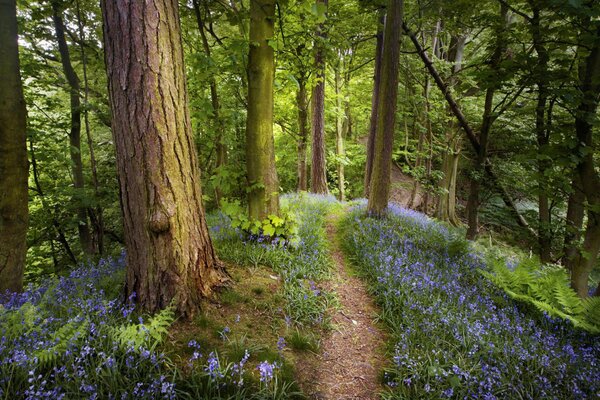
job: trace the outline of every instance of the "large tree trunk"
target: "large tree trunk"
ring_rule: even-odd
[[[600,249],[600,176],[597,171],[594,160],[593,122],[598,106],[600,94],[600,25],[597,27],[592,49],[584,60],[580,73],[579,91],[581,92],[581,100],[575,115],[575,124],[577,139],[577,146],[574,153],[581,156],[577,168],[579,174],[581,185],[587,201],[587,222],[583,245],[577,262],[573,266],[571,277],[572,286],[582,298],[588,295],[588,281],[590,273],[597,263]],[[596,294],[600,296],[600,289],[597,289]]]
[[[112,126],[116,152],[128,263],[126,283],[127,296],[135,293],[137,302],[145,311],[154,312],[173,304],[180,315],[190,318],[198,311],[202,298],[210,295],[214,287],[226,278],[214,251],[208,232],[203,209],[199,170],[189,113],[177,2],[173,0],[150,0],[143,2],[132,0],[103,0],[105,50],[113,119]]]
[[[296,96],[296,99],[298,111],[298,131],[297,154],[297,172],[298,176],[297,189],[299,191],[306,191],[308,188],[307,152],[308,130],[308,101],[306,85],[306,78],[303,74],[298,80],[299,86]]]
[[[250,7],[250,46],[248,72],[248,110],[246,136],[246,152],[247,174],[249,187],[248,198],[250,218],[261,220],[269,215],[279,213],[278,181],[275,166],[273,127],[273,87],[275,66],[274,61],[274,50],[268,43],[274,37],[275,5],[275,0],[252,0]]]
[[[479,217],[480,195],[481,182],[485,171],[485,165],[487,158],[487,153],[489,142],[489,137],[492,125],[496,117],[493,114],[493,107],[494,95],[500,83],[498,82],[490,82],[486,92],[483,117],[479,137],[479,148],[477,152],[474,167],[474,176],[471,177],[470,190],[466,209],[467,211],[468,227],[466,237],[471,240],[477,238],[479,231]],[[490,63],[490,68],[494,71],[498,71],[502,56],[504,52],[506,36],[503,34],[506,28],[507,22],[508,8],[503,4],[500,5],[500,20],[495,33],[497,39]]]
[[[225,166],[227,159],[227,149],[224,143],[224,126],[222,118],[220,116],[220,104],[217,87],[217,83],[215,78],[212,75],[209,80],[211,103],[213,111],[212,118],[213,122],[213,126],[217,133],[215,146],[216,152],[216,163],[215,167],[217,170],[222,168]],[[205,31],[205,27],[200,8],[199,0],[193,0],[193,6],[199,31],[201,38],[204,51],[207,57],[211,58],[211,51],[207,36]],[[218,186],[215,190],[215,196],[216,204],[220,206],[223,195],[221,190]],[[208,14],[208,7],[206,7],[207,12]]]
[[[378,114],[376,134],[374,143],[373,166],[370,183],[370,190],[368,204],[368,213],[376,217],[384,216],[388,204],[390,185],[390,175],[394,134],[395,130],[400,46],[400,42],[402,26],[403,0],[388,0],[387,15],[384,32],[384,44],[381,71],[381,82],[378,106]]]
[[[377,33],[376,36],[376,46],[374,70],[374,80],[370,119],[369,132],[367,142],[365,173],[364,186],[364,196],[369,198],[369,188],[372,172],[374,147],[377,122],[377,113],[380,93],[381,81],[381,70],[383,47],[383,33],[385,21],[385,9],[381,8],[379,12]]]
[[[26,146],[26,110],[19,64],[16,4],[15,0],[0,0],[0,150],[0,294],[7,290],[14,291],[22,290],[26,254],[27,250],[26,237],[28,222],[28,162]]]
[[[88,224],[87,212],[86,208],[82,206],[80,198],[83,194],[85,184],[84,183],[83,166],[81,154],[81,113],[80,88],[79,80],[71,62],[70,53],[65,36],[65,28],[59,2],[54,0],[52,2],[53,19],[56,37],[58,44],[63,72],[70,88],[70,101],[71,123],[69,138],[71,165],[73,180],[73,185],[76,193],[73,199],[77,209],[78,229],[79,238],[82,249],[86,254],[93,254],[95,251],[92,238]]]
[[[326,173],[326,157],[325,134],[325,115],[324,110],[325,104],[325,51],[323,41],[326,36],[323,24],[320,24],[317,28],[317,34],[318,38],[315,44],[314,62],[316,71],[317,81],[312,91],[312,153],[311,176],[311,192],[324,194],[328,193]],[[327,7],[329,0],[315,0],[319,3],[323,3]]]

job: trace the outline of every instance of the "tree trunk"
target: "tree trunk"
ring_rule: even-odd
[[[597,263],[600,249],[600,176],[597,171],[594,158],[593,123],[598,106],[600,94],[600,25],[596,30],[592,49],[583,61],[584,63],[580,71],[580,79],[579,90],[581,94],[581,100],[575,115],[575,124],[577,139],[577,146],[574,153],[581,156],[577,166],[577,170],[579,174],[581,185],[587,201],[587,222],[583,245],[577,262],[573,267],[571,275],[571,285],[581,297],[586,297],[588,293],[588,281],[590,273]],[[600,295],[600,289],[595,293]]]
[[[467,205],[467,211],[468,227],[466,235],[467,239],[473,240],[477,238],[479,231],[479,220],[480,192],[481,182],[485,173],[485,165],[487,158],[487,153],[491,128],[493,123],[496,118],[493,113],[493,105],[494,95],[499,85],[499,81],[489,83],[486,92],[485,102],[481,128],[479,136],[479,148],[477,151],[474,168],[474,176],[471,177],[470,190]],[[495,33],[497,40],[490,64],[492,71],[498,71],[504,50],[506,38],[504,34],[507,23],[508,8],[503,4],[500,5],[500,20]]]
[[[538,58],[535,68],[535,76],[538,89],[537,97],[535,129],[538,147],[537,165],[538,169],[538,242],[540,259],[542,263],[549,263],[551,260],[551,246],[552,242],[551,223],[551,216],[549,204],[549,185],[546,173],[551,167],[551,159],[546,155],[549,142],[549,127],[546,126],[545,118],[548,95],[548,66],[549,58],[547,50],[544,45],[544,38],[540,26],[540,11],[537,0],[529,0],[533,11],[533,15],[529,22],[534,46]]]
[[[378,26],[376,37],[376,48],[374,70],[374,80],[370,120],[369,131],[367,143],[364,188],[364,197],[369,197],[369,188],[371,177],[373,162],[374,145],[375,141],[377,121],[378,119],[377,115],[381,83],[381,70],[383,47],[383,32],[385,20],[385,9],[379,9]]]
[[[458,171],[458,162],[460,157],[461,147],[461,141],[459,137],[460,128],[456,122],[452,119],[446,131],[446,147],[443,152],[443,176],[441,184],[444,191],[438,198],[436,214],[438,219],[449,222],[455,226],[459,226],[460,222],[456,215],[456,183]],[[458,82],[457,75],[462,68],[463,55],[467,39],[464,35],[458,36],[452,35],[448,52],[446,54],[450,63],[452,63],[451,74],[447,82],[448,85],[447,90],[452,90]],[[448,114],[453,114],[449,106],[447,109]]]
[[[563,251],[563,264],[568,271],[572,271],[574,266],[578,262],[579,248],[579,244],[582,235],[585,210],[584,202],[585,198],[581,184],[579,173],[575,171],[572,181],[571,192],[569,196],[565,226],[565,233]]]
[[[79,45],[82,59],[83,78],[84,86],[84,123],[88,148],[90,155],[90,163],[95,199],[98,203],[100,196],[100,191],[97,170],[97,165],[89,120],[89,86],[87,70],[87,57],[85,51],[85,33],[83,23],[81,16],[81,12],[79,0],[76,3],[77,18],[80,41]],[[97,205],[95,209],[89,208],[88,212],[93,229],[92,247],[97,250],[98,254],[102,255],[104,252],[104,233],[103,210],[101,206]]]
[[[336,105],[336,145],[337,167],[339,198],[340,201],[345,201],[345,191],[344,160],[345,156],[344,139],[345,132],[344,131],[347,126],[346,120],[346,112],[345,103],[342,99],[343,95],[341,87],[342,86],[341,79],[341,75],[339,69],[340,67],[339,62],[335,69],[335,83]]]
[[[297,172],[298,176],[297,189],[299,191],[306,191],[308,188],[307,177],[308,179],[307,160],[308,123],[308,102],[306,84],[306,78],[303,74],[298,80],[299,86],[296,96],[296,99],[298,111],[298,131],[297,154]]]
[[[214,287],[226,280],[224,271],[216,256],[209,236],[203,208],[198,162],[190,121],[177,2],[168,0],[150,0],[143,2],[132,0],[106,0],[102,2],[107,69],[113,120],[112,124],[117,160],[128,265],[126,281],[126,296],[135,294],[137,304],[146,311],[154,312],[173,304],[179,314],[190,319],[199,309],[202,298],[210,295]]]
[[[388,204],[390,184],[390,174],[396,115],[400,45],[402,25],[403,0],[388,0],[387,15],[384,31],[384,44],[381,71],[381,91],[378,104],[376,136],[374,142],[373,165],[370,183],[370,190],[368,204],[368,213],[376,217],[380,217],[384,215]]]
[[[425,66],[434,80],[439,89],[443,94],[447,102],[475,152],[479,152],[480,146],[479,141],[476,134],[450,92],[425,51],[414,34],[404,22],[403,29],[408,37],[410,38]],[[485,163],[485,172],[490,179],[490,184],[494,186],[501,196],[505,204],[512,212],[518,225],[527,229],[532,236],[536,237],[537,233],[528,223],[518,210],[513,200],[498,178],[493,169],[489,159]]]
[[[18,34],[16,4],[15,0],[0,0],[0,94],[0,161],[0,292],[22,290],[25,261],[27,249],[26,236],[28,224],[28,162],[26,146],[26,109],[20,72],[18,46]]]
[[[274,51],[268,42],[274,37],[275,5],[275,0],[252,0],[250,7],[250,48],[248,66],[248,111],[246,133],[246,158],[249,189],[248,195],[249,213],[251,218],[263,220],[268,215],[279,213],[278,180],[275,165],[273,126],[273,87],[275,66],[274,61]]]
[[[217,133],[215,148],[216,150],[216,163],[215,167],[217,170],[222,168],[225,166],[227,159],[227,149],[224,143],[224,125],[220,115],[220,103],[217,88],[216,80],[212,75],[209,80],[210,92],[211,98],[213,126]],[[204,51],[207,57],[210,58],[211,54],[210,46],[206,35],[204,23],[200,9],[199,0],[193,0],[193,6],[199,31],[202,41]],[[215,190],[215,196],[216,204],[220,206],[223,195],[221,190],[218,186]],[[206,7],[207,11],[208,13],[208,7]]]
[[[328,194],[326,171],[325,121],[325,116],[324,112],[325,102],[325,51],[323,42],[326,37],[323,23],[317,27],[317,40],[315,44],[314,62],[316,71],[317,81],[312,91],[312,154],[311,177],[311,192],[315,193]],[[317,3],[321,3],[328,7],[328,0],[316,0]]]
[[[56,37],[58,44],[63,72],[70,88],[70,101],[71,123],[69,135],[71,165],[75,194],[73,201],[77,209],[77,219],[79,239],[83,252],[87,254],[94,254],[95,251],[91,234],[89,228],[86,208],[82,206],[80,197],[84,195],[84,183],[83,166],[81,154],[81,114],[80,89],[79,80],[71,62],[70,54],[65,35],[65,28],[59,2],[54,0],[52,2],[53,19]]]

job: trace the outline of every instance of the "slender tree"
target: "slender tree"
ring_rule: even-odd
[[[402,26],[403,0],[388,0],[387,13],[384,31],[380,91],[378,102],[377,123],[376,133],[374,141],[373,165],[370,183],[370,190],[368,204],[368,214],[379,217],[384,214],[388,204],[390,185],[390,176],[394,133],[396,118],[396,105],[398,89],[398,81],[400,42]]]
[[[104,35],[113,121],[112,126],[116,152],[128,263],[126,283],[127,296],[136,295],[138,304],[145,310],[153,312],[173,304],[178,312],[185,317],[192,317],[199,307],[202,298],[211,294],[214,287],[225,279],[225,274],[215,254],[208,232],[203,210],[199,167],[190,122],[177,2],[173,0],[104,0],[102,4],[104,20]]]
[[[20,72],[18,48],[18,32],[15,0],[0,0],[0,94],[0,164],[0,293],[7,290],[18,291],[22,290],[25,261],[27,249],[26,236],[28,224],[28,162],[26,146],[26,109]]]
[[[297,172],[298,176],[297,189],[299,191],[306,191],[308,187],[307,152],[308,130],[308,112],[309,104],[307,92],[307,80],[306,73],[301,73],[298,77],[298,89],[296,95],[296,99],[298,111],[298,130],[297,153]]]
[[[376,36],[376,46],[373,79],[374,83],[373,88],[369,129],[367,145],[365,171],[364,188],[364,196],[369,197],[369,188],[373,164],[373,156],[377,122],[377,114],[381,83],[381,70],[383,47],[383,32],[385,21],[385,9],[381,8],[378,13],[378,26]]]
[[[82,109],[80,95],[80,84],[79,79],[72,65],[70,53],[66,38],[66,29],[63,21],[61,3],[57,0],[52,0],[52,14],[54,25],[56,38],[58,45],[63,72],[68,83],[69,87],[70,102],[71,124],[69,134],[69,139],[72,176],[73,176],[73,185],[76,192],[74,196],[73,201],[77,206],[78,233],[81,246],[83,251],[88,254],[92,254],[95,252],[93,242],[88,223],[88,216],[86,208],[83,206],[80,198],[85,187],[81,151],[81,115]]]
[[[581,61],[578,89],[580,93],[580,100],[575,115],[575,122],[577,145],[575,154],[580,157],[577,166],[577,170],[581,187],[587,201],[587,220],[583,244],[571,271],[571,285],[582,298],[588,295],[589,275],[597,262],[600,249],[600,178],[594,158],[594,140],[593,124],[600,101],[600,22],[589,22],[587,36],[592,36],[590,51]],[[600,290],[597,289],[595,294],[600,296]]]
[[[326,37],[324,24],[319,24],[317,28],[317,38],[315,42],[315,50],[314,61],[317,81],[312,91],[312,153],[311,176],[311,192],[316,193],[328,193],[326,173],[325,123],[325,115],[324,111],[325,103],[325,54],[324,41]],[[326,8],[328,5],[328,0],[315,0],[318,8],[320,3]]]
[[[278,180],[275,165],[273,128],[273,89],[275,65],[274,60],[274,50],[268,42],[274,37],[275,5],[275,0],[251,0],[250,9],[250,47],[248,63],[248,110],[246,130],[246,160],[247,166],[249,214],[251,218],[262,219],[268,215],[279,213]]]
[[[485,165],[488,154],[489,138],[493,123],[497,117],[493,114],[494,99],[494,95],[502,83],[498,77],[497,80],[489,82],[486,92],[484,108],[479,136],[479,147],[477,151],[474,168],[474,175],[471,179],[467,208],[468,227],[466,237],[472,240],[478,236],[479,230],[479,213],[481,182],[485,171]],[[490,62],[490,68],[497,74],[499,70],[506,44],[506,38],[505,31],[507,23],[508,9],[503,3],[500,7],[500,19],[495,32],[496,38],[496,42]]]
[[[210,94],[211,98],[213,126],[217,133],[215,146],[216,152],[216,169],[223,168],[227,160],[227,149],[224,142],[224,124],[220,115],[221,109],[216,80],[214,76],[209,77]],[[206,32],[205,22],[200,9],[200,4],[199,0],[193,0],[193,6],[199,31],[201,38],[204,51],[207,57],[211,58],[211,51]],[[215,199],[218,206],[221,202],[221,199],[223,195],[221,189],[217,187],[215,190]],[[210,19],[210,11],[205,3],[206,16]]]

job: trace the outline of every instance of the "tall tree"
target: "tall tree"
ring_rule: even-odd
[[[246,131],[246,160],[247,166],[249,214],[251,218],[261,219],[271,214],[279,214],[278,181],[275,164],[273,128],[273,88],[275,67],[274,60],[274,50],[269,41],[274,38],[275,0],[251,0],[250,9],[250,47],[248,63],[248,109]]]
[[[314,60],[317,80],[312,92],[312,153],[311,176],[311,192],[316,193],[328,193],[326,173],[325,121],[325,48],[324,43],[326,36],[325,27],[323,23],[317,25],[317,33],[315,43],[315,47]],[[322,8],[327,8],[328,4],[328,0],[316,0],[317,9]]]
[[[364,184],[364,196],[369,197],[369,189],[373,165],[373,156],[377,122],[377,114],[381,83],[381,70],[383,47],[383,41],[385,18],[385,9],[381,8],[378,13],[378,24],[376,36],[376,43],[373,79],[373,88],[369,129],[367,144]]]
[[[217,132],[215,148],[216,150],[216,169],[223,168],[227,160],[227,149],[224,143],[224,124],[220,115],[221,109],[215,76],[211,76],[209,80],[211,103],[213,111],[212,116],[214,128]],[[205,18],[203,18],[199,0],[193,0],[193,5],[195,16],[202,42],[202,45],[207,58],[211,58],[211,49],[208,41],[205,24]],[[218,206],[221,202],[222,192],[218,186],[215,190],[215,199]],[[210,19],[210,11],[205,2],[206,17]]]
[[[309,104],[307,92],[307,74],[303,72],[298,75],[298,89],[296,95],[296,100],[298,111],[298,130],[297,153],[297,173],[298,177],[297,186],[297,191],[306,191],[308,188],[307,153],[308,129],[308,112]]]
[[[191,318],[199,308],[202,297],[210,295],[214,287],[225,279],[225,274],[214,251],[208,231],[203,210],[199,167],[190,122],[177,1],[173,0],[150,0],[143,2],[132,0],[104,0],[102,4],[104,20],[104,35],[113,120],[112,125],[117,161],[128,263],[126,283],[127,295],[136,294],[138,303],[143,309],[152,312],[174,304],[178,313]]]
[[[26,109],[20,72],[18,46],[18,32],[15,0],[0,0],[0,77],[0,128],[0,293],[7,290],[18,291],[22,290],[25,261],[27,249],[26,236],[28,224],[28,162],[26,146]]]
[[[388,0],[387,13],[384,32],[381,72],[380,93],[378,101],[377,124],[374,141],[373,164],[370,182],[370,190],[368,204],[368,211],[371,216],[382,216],[387,208],[390,188],[390,176],[394,133],[396,118],[396,107],[398,88],[398,80],[400,45],[403,13],[403,0]]]
[[[82,109],[80,95],[80,84],[79,79],[72,65],[70,53],[66,38],[66,30],[62,15],[62,4],[57,0],[52,0],[52,16],[60,55],[60,59],[65,77],[69,85],[71,124],[69,134],[69,138],[71,165],[71,170],[73,178],[73,185],[76,192],[73,199],[74,203],[77,204],[77,223],[80,243],[83,251],[88,254],[94,254],[94,246],[88,223],[88,216],[86,207],[82,205],[81,197],[85,186],[84,182],[83,165],[81,153],[81,115]]]
[[[508,12],[508,8],[503,4],[500,5],[500,19],[496,26],[495,33],[496,41],[490,63],[490,68],[497,77],[491,79],[487,84],[482,122],[479,134],[479,144],[474,165],[474,172],[470,182],[469,194],[466,210],[467,208],[468,227],[466,237],[472,240],[478,236],[479,230],[479,213],[481,182],[485,172],[485,165],[488,154],[489,138],[492,126],[497,116],[493,111],[495,93],[502,83],[499,74],[500,66],[506,45],[506,36],[505,32],[507,24]]]
[[[571,285],[581,297],[587,297],[589,288],[589,275],[597,262],[600,249],[600,178],[594,158],[594,132],[593,128],[600,99],[600,21],[586,21],[582,24],[587,30],[582,36],[592,39],[585,47],[590,49],[588,54],[581,61],[578,88],[580,99],[575,115],[575,124],[577,143],[575,154],[580,157],[577,166],[577,170],[581,187],[587,201],[587,221],[582,248],[579,252],[577,261],[571,271]],[[597,289],[595,294],[600,296],[600,289]]]

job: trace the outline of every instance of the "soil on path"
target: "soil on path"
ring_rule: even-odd
[[[334,219],[329,219],[327,225],[327,233],[330,240],[330,250],[335,266],[334,277],[324,285],[324,289],[336,293],[340,306],[332,316],[333,330],[327,333],[321,342],[320,353],[308,356],[297,365],[298,380],[305,394],[311,399],[335,400],[340,399],[377,399],[382,388],[380,372],[384,364],[384,355],[385,335],[373,322],[377,309],[363,282],[359,278],[349,275],[346,269],[344,258],[338,244]]]

